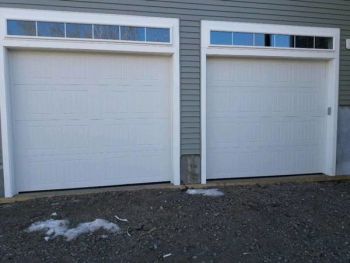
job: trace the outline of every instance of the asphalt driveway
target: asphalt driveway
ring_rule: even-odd
[[[175,262],[191,261],[196,262],[350,262],[350,181],[318,183],[223,187],[219,189],[225,195],[217,196],[192,195],[180,190],[145,190],[125,192],[114,192],[74,196],[53,197],[0,205],[0,260],[4,262]],[[48,233],[43,223],[49,223],[57,228]],[[34,223],[35,231],[29,232],[28,228]],[[74,235],[69,241],[69,233]]]

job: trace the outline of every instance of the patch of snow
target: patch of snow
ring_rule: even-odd
[[[211,197],[223,196],[224,194],[223,192],[217,189],[188,189],[186,192],[187,194],[194,195],[213,196]]]
[[[92,233],[100,229],[103,229],[111,233],[115,233],[120,231],[120,227],[115,224],[103,219],[97,219],[91,222],[81,223],[75,228],[68,228],[69,222],[68,220],[60,220],[48,219],[50,220],[36,222],[31,225],[27,230],[29,232],[46,231],[46,235],[44,239],[47,241],[56,237],[61,236],[65,237],[68,242],[74,239],[83,234]]]
[[[57,213],[55,212],[50,215],[52,216],[57,216]]]
[[[103,229],[109,232],[114,233],[120,231],[120,228],[115,224],[103,219],[96,219],[95,221],[89,222],[79,224],[76,228],[69,229],[64,235],[67,239],[67,241],[70,241],[76,238],[80,235],[88,233],[92,233],[100,229]]]
[[[163,258],[168,258],[166,257],[172,256],[172,253],[168,253],[168,254],[163,255]]]
[[[50,220],[36,222],[31,225],[27,230],[29,232],[46,231],[46,235],[45,240],[47,241],[54,238],[58,236],[64,236],[68,228],[68,220],[60,220],[48,219]]]

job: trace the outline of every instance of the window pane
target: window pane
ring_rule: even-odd
[[[92,25],[90,24],[83,24],[67,23],[66,26],[66,36],[69,38],[92,38]]]
[[[111,39],[118,40],[119,38],[119,26],[107,25],[94,25],[94,38],[97,39]]]
[[[7,23],[7,34],[10,35],[15,35],[32,36],[36,36],[36,23],[33,21],[26,21],[12,20],[8,20]]]
[[[329,37],[316,37],[315,40],[315,48],[320,49],[333,49],[333,38]]]
[[[256,33],[254,34],[255,40],[254,45],[257,46],[265,46],[265,34],[260,33]]]
[[[58,37],[63,37],[65,36],[64,31],[64,23],[46,22],[38,22],[37,27],[38,25],[38,36]]]
[[[253,34],[251,33],[242,33],[234,32],[233,35],[233,45],[240,45],[249,46],[253,46]]]
[[[210,42],[211,44],[228,45],[232,45],[232,32],[225,32],[215,31],[211,31],[210,34]]]
[[[314,37],[310,36],[296,36],[296,47],[299,48],[314,48]]]
[[[170,41],[170,29],[166,28],[146,28],[146,41],[153,42],[162,42],[169,43]]]
[[[145,28],[143,27],[137,27],[125,26],[121,26],[121,39],[124,40],[141,41],[145,41]]]
[[[274,47],[290,47],[294,48],[294,36],[287,35],[283,35],[277,34],[272,36],[275,38],[274,39]]]

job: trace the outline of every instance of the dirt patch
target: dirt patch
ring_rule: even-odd
[[[322,183],[227,187],[220,188],[224,196],[189,195],[185,191],[175,190],[146,190],[127,192],[115,192],[85,195],[44,198],[0,206],[0,260],[19,262],[33,260],[47,262],[99,262],[103,261],[124,262],[155,262],[159,261],[180,262],[188,261],[205,262],[350,262],[350,182],[326,182]],[[121,233],[109,233],[102,230],[81,236],[69,242],[61,236],[45,242],[45,234],[38,232],[29,233],[25,230],[34,222],[51,219],[68,219],[73,226],[100,218],[117,224],[121,229]]]

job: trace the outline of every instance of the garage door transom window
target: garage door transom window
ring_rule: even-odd
[[[333,49],[333,38],[324,36],[310,36],[300,35],[278,34],[253,33],[247,32],[239,32],[217,31],[210,31],[210,44],[213,45],[240,46],[264,47],[283,48],[295,48],[318,49]]]
[[[112,25],[98,24],[76,23],[52,22],[44,21],[7,20],[7,34],[11,36],[51,37],[55,38],[82,39],[106,40],[123,41],[131,41],[153,43],[160,43],[171,44],[171,39],[170,28],[134,26],[124,25]]]

